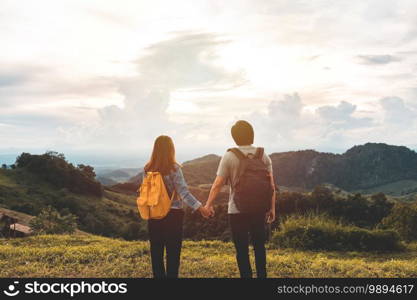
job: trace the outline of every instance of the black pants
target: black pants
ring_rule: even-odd
[[[184,211],[181,209],[171,209],[167,215],[167,216],[162,219],[154,219],[148,220],[148,229],[150,240],[150,244],[152,267],[154,278],[178,278],[178,274],[180,262],[180,257],[182,242],[182,235]],[[164,259],[164,249],[166,249],[166,270],[165,272]]]
[[[265,219],[265,213],[259,214],[252,214],[241,213],[237,214],[229,214],[229,218],[233,241],[235,246],[237,263],[239,268],[241,278],[252,278],[252,270],[249,258],[249,234],[254,250],[257,275],[258,278],[266,278],[267,275],[266,270],[266,253],[265,244],[266,240]]]

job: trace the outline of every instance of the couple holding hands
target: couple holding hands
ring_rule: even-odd
[[[150,160],[144,167],[144,178],[148,172],[159,172],[162,176],[166,189],[172,200],[167,214],[162,219],[148,219],[148,230],[149,234],[152,268],[154,278],[178,278],[182,240],[182,234],[184,213],[183,208],[184,203],[194,211],[199,211],[204,218],[214,217],[215,212],[213,204],[223,185],[230,184],[230,192],[228,204],[228,213],[233,242],[236,250],[236,258],[241,278],[252,278],[252,270],[249,258],[249,244],[251,240],[254,249],[257,278],[263,278],[267,277],[266,266],[266,224],[275,221],[275,184],[273,178],[271,158],[263,152],[263,148],[253,147],[254,131],[251,125],[245,121],[237,121],[231,129],[231,134],[237,146],[228,150],[222,158],[218,167],[216,178],[211,188],[207,202],[204,207],[189,191],[180,166],[175,159],[175,149],[172,139],[167,136],[159,136],[155,141],[153,150]],[[166,269],[164,262],[164,252],[166,248]]]

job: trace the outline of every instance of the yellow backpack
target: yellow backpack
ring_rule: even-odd
[[[142,184],[139,188],[139,195],[137,199],[137,203],[139,212],[141,217],[146,220],[151,219],[160,219],[166,216],[171,208],[171,204],[175,194],[175,189],[170,199],[166,188],[164,183],[162,175],[158,172],[147,172],[147,176],[143,180]]]

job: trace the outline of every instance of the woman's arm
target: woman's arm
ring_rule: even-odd
[[[193,209],[193,211],[197,210],[202,206],[201,202],[196,199],[190,192],[184,178],[183,173],[180,167],[179,167],[173,175],[173,181],[175,190],[179,196],[184,202],[188,206]]]

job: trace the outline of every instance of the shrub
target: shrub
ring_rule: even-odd
[[[135,221],[137,222],[130,222],[126,224],[123,226],[120,234],[124,239],[129,240],[134,240],[147,239],[148,237],[148,233],[145,227],[140,224],[142,223]]]
[[[34,218],[30,221],[30,226],[32,230],[35,234],[56,234],[73,233],[76,228],[76,223],[77,217],[71,214],[67,214],[63,216],[60,215],[59,212],[50,206],[48,206],[40,212],[38,216]]]
[[[371,228],[377,225],[385,217],[390,213],[393,203],[387,199],[383,193],[375,194],[369,197],[361,194],[347,194],[343,193],[339,190],[333,190],[325,185],[320,185],[315,187],[311,193],[302,193],[285,191],[280,193],[278,198],[277,207],[278,216],[283,217],[295,214],[323,213],[335,218],[342,219],[348,223],[351,223],[357,226]]]
[[[279,231],[275,231],[271,240],[272,245],[276,247],[301,249],[304,250],[336,250],[359,251],[393,251],[403,249],[398,233],[391,230],[370,230],[353,226],[347,226],[330,218],[325,215],[310,215],[308,216],[291,216],[284,220]]]
[[[383,219],[378,227],[385,229],[390,229],[394,230],[399,233],[400,237],[407,241],[417,240],[417,203],[396,203],[388,216]]]

